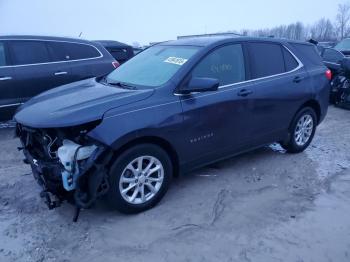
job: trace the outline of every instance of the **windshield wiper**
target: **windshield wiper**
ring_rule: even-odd
[[[106,77],[103,79],[106,84],[109,85],[113,86],[117,86],[124,89],[135,90],[136,90],[136,87],[125,83],[119,82],[109,82]]]

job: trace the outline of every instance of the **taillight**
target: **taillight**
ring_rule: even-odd
[[[113,61],[112,64],[114,67],[114,68],[118,68],[120,65],[118,61]]]
[[[332,80],[332,74],[331,70],[328,69],[325,73],[326,77],[328,80]]]

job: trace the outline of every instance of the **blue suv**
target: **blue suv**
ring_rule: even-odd
[[[22,142],[27,164],[31,165],[34,176],[43,189],[42,195],[51,209],[66,199],[80,208],[89,207],[99,197],[105,195],[111,204],[122,212],[139,212],[154,206],[165,194],[173,176],[277,141],[290,153],[297,153],[306,149],[312,141],[317,126],[326,116],[328,103],[330,72],[324,65],[314,45],[286,40],[254,38],[203,37],[166,42],[151,47],[134,57],[106,76],[76,82],[45,92],[22,105],[15,116],[17,127],[16,131]]]

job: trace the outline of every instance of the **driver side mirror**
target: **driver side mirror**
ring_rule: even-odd
[[[180,91],[181,94],[189,94],[195,92],[203,92],[214,91],[218,90],[219,84],[219,80],[217,79],[211,78],[197,77],[193,77],[189,82],[187,86],[183,87]]]

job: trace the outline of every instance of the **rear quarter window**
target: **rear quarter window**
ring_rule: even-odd
[[[100,56],[100,54],[98,50],[94,47],[89,45],[81,44],[66,43],[66,48],[68,48],[70,52],[70,59],[72,60],[81,59],[96,58]]]
[[[305,66],[322,66],[323,64],[322,59],[319,54],[317,50],[316,46],[310,44],[294,43],[288,43],[296,50],[298,58],[301,60],[307,65]]]
[[[299,64],[295,58],[293,56],[287,49],[283,47],[283,54],[285,63],[285,67],[287,72],[291,71],[295,69],[299,66]]]
[[[248,43],[249,57],[250,63],[251,75],[252,79],[270,76],[286,72],[285,69],[284,59],[281,46],[278,44],[260,42],[262,43]]]

